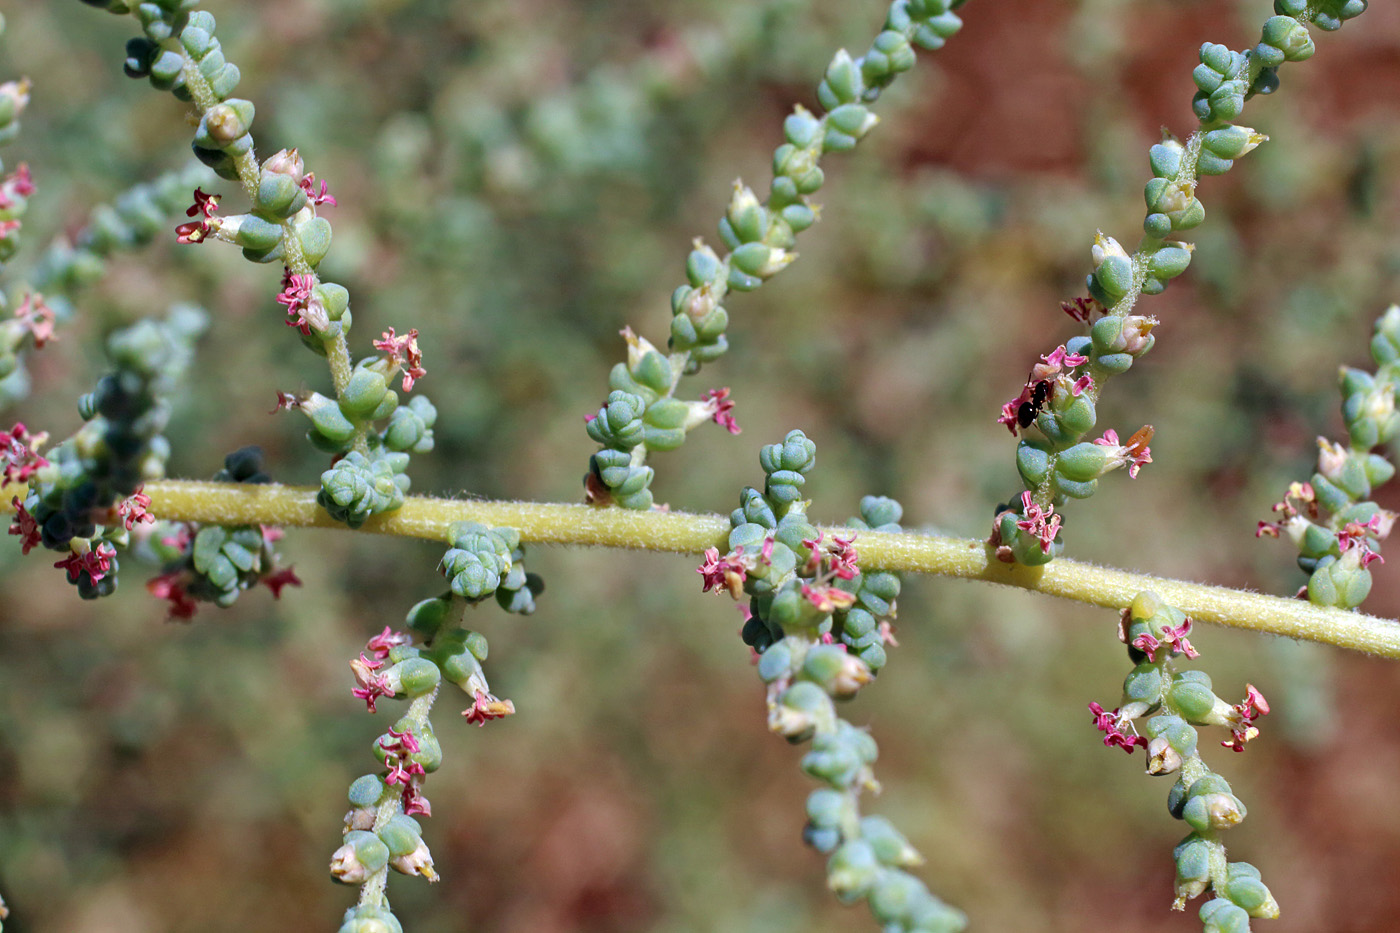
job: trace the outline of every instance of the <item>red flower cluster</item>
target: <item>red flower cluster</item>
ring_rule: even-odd
[[[404,392],[411,391],[416,381],[427,375],[427,371],[422,365],[422,355],[417,339],[419,330],[411,329],[406,335],[396,336],[394,327],[390,327],[379,339],[373,342],[374,347],[388,354],[390,363],[396,368],[403,370],[402,388]]]
[[[1147,747],[1149,743],[1148,739],[1135,733],[1130,735],[1121,731],[1122,723],[1118,717],[1119,709],[1105,711],[1097,702],[1091,702],[1088,707],[1094,715],[1094,724],[1099,731],[1105,733],[1104,744],[1111,747],[1120,747],[1130,755],[1135,747]]]

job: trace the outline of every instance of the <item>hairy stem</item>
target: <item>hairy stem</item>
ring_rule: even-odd
[[[902,571],[978,580],[1022,588],[1106,608],[1125,609],[1143,589],[1151,589],[1195,620],[1327,644],[1400,660],[1400,623],[1286,598],[1150,576],[1063,559],[1031,568],[996,561],[985,541],[911,533],[881,533],[865,531],[857,543],[863,568]],[[454,500],[411,496],[396,513],[371,517],[360,530],[374,533],[448,541],[450,523],[467,520],[516,528],[525,543],[581,545],[698,554],[710,546],[726,550],[730,521],[723,516],[653,511],[646,512],[568,504]],[[345,529],[316,504],[316,488],[186,481],[149,482],[143,490],[152,497],[151,512],[165,520]]]

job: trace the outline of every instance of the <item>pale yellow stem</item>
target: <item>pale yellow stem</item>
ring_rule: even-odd
[[[1290,599],[1127,572],[1059,558],[1044,567],[1031,568],[997,562],[983,541],[909,533],[880,533],[860,532],[857,546],[862,567],[973,579],[1022,588],[1105,608],[1124,609],[1139,591],[1150,589],[1197,621],[1318,642],[1400,660],[1400,623]],[[654,550],[698,554],[710,546],[725,550],[730,521],[723,516],[654,511],[644,512],[566,504],[455,500],[411,496],[397,513],[370,518],[360,530],[375,533],[447,541],[451,522],[466,521],[517,528],[524,542]],[[168,520],[229,524],[260,524],[299,527],[341,527],[316,504],[316,488],[185,481],[164,481],[145,485],[153,514]]]

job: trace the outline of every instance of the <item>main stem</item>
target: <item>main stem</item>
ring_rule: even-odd
[[[1123,609],[1143,590],[1150,589],[1195,620],[1317,642],[1400,660],[1400,623],[1291,599],[1145,575],[1060,558],[1034,569],[997,561],[985,541],[920,534],[864,531],[857,542],[861,566],[870,570],[904,571],[978,580],[1026,589],[1105,608]],[[361,531],[448,542],[452,522],[469,521],[516,528],[526,543],[579,545],[698,554],[710,547],[726,550],[730,521],[723,516],[544,503],[457,500],[411,496],[397,512],[371,517]],[[316,488],[186,481],[160,481],[143,487],[152,500],[150,511],[162,519],[230,525],[255,524],[296,527],[344,528],[316,504]]]

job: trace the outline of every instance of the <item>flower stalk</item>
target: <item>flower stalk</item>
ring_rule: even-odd
[[[873,569],[928,574],[997,583],[1107,608],[1125,609],[1139,591],[1150,589],[1197,621],[1304,640],[1400,660],[1400,622],[1258,593],[1151,576],[1064,559],[1033,568],[999,562],[981,540],[912,533],[868,532],[861,534],[862,564]],[[522,543],[572,545],[701,554],[709,547],[726,547],[730,521],[724,516],[597,509],[583,505],[497,501],[469,501],[410,496],[395,514],[372,516],[360,530],[379,534],[447,541],[451,524],[463,520],[518,529]],[[151,497],[150,511],[163,520],[226,524],[260,524],[294,527],[344,528],[316,504],[317,488],[266,484],[251,486],[184,480],[148,482],[143,492]]]

